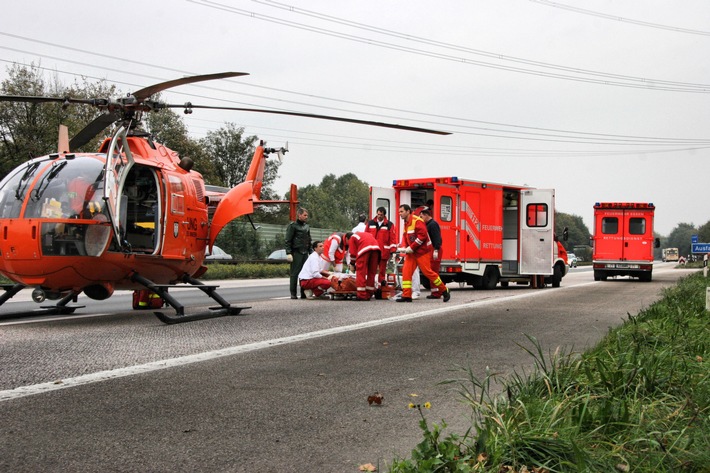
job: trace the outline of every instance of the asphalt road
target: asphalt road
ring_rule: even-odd
[[[574,269],[563,281],[563,288],[534,290],[522,287],[482,291],[453,287],[451,303],[422,299],[413,303],[289,300],[283,279],[268,283],[224,282],[242,293],[258,294],[241,315],[171,326],[162,325],[151,313],[132,311],[110,312],[105,308],[96,316],[47,320],[40,318],[6,320],[0,323],[0,471],[120,471],[357,472],[359,464],[374,463],[382,472],[396,455],[406,456],[421,439],[417,410],[406,409],[409,402],[433,404],[426,414],[433,423],[445,419],[451,431],[463,433],[469,424],[456,385],[440,385],[441,381],[466,375],[455,367],[466,366],[479,378],[488,368],[500,374],[531,367],[532,360],[519,345],[531,347],[526,335],[536,337],[548,353],[561,346],[580,351],[594,344],[613,327],[659,298],[662,290],[690,271],[673,269],[672,264],[657,264],[651,284],[625,279],[595,282],[586,268]],[[369,406],[367,398],[377,391],[385,397],[381,406]],[[3,311],[25,302],[19,300],[3,305]],[[277,298],[265,298],[271,290]]]

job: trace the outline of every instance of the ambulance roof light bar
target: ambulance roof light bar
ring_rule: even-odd
[[[409,180],[393,180],[393,187],[407,187],[411,186],[418,187],[433,187],[433,182],[417,183],[413,183],[414,179]],[[458,183],[460,179],[456,176],[451,176],[453,177],[435,178],[433,181],[440,184]]]
[[[594,208],[601,209],[654,209],[655,207],[653,203],[644,203],[622,202],[604,202],[600,203],[598,202],[594,204]]]

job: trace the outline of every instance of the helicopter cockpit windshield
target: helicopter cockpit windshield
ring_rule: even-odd
[[[100,256],[107,247],[111,232],[103,198],[104,178],[104,160],[102,155],[78,155],[68,154],[60,157],[56,155],[32,161],[16,170],[0,183],[0,219],[37,219],[40,223],[41,252],[44,256]]]
[[[24,214],[24,218],[92,219],[94,215],[102,212],[103,164],[102,160],[89,156],[73,157],[69,155],[64,159],[56,160],[45,170],[31,189],[22,196],[27,202]],[[3,214],[1,218],[9,218]],[[18,189],[22,186],[20,181]]]
[[[28,162],[23,166],[19,167],[5,177],[0,183],[0,219],[18,218],[29,186],[33,180],[43,160],[39,159]]]

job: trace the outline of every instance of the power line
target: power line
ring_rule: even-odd
[[[309,141],[317,142],[321,147],[330,142],[332,148],[337,148],[343,145],[351,145],[358,149],[366,149],[372,151],[390,151],[405,152],[409,151],[420,154],[445,155],[459,155],[514,157],[586,157],[640,155],[679,152],[694,152],[710,149],[710,147],[679,148],[658,150],[641,149],[612,151],[586,150],[561,150],[488,147],[482,147],[459,145],[433,144],[387,140],[307,132],[267,127],[258,127],[248,126],[251,131],[267,130],[271,138],[287,138],[291,144],[297,144],[310,145]],[[306,140],[306,142],[300,141],[294,141],[294,134],[338,138],[338,140],[319,139],[308,137],[295,137],[296,140]],[[205,129],[212,132],[213,128],[196,125],[190,125],[190,133],[194,133],[194,129]],[[195,121],[219,123],[210,120],[200,119],[190,116],[189,121]],[[272,131],[289,133],[287,135],[272,134]],[[343,139],[356,141],[343,141]]]
[[[685,28],[665,25],[638,20],[618,16],[584,9],[554,2],[546,0],[530,0],[531,2],[584,14],[606,19],[648,27],[667,30],[676,32],[706,36],[710,36],[710,32],[706,31],[689,29]]]
[[[386,30],[379,29],[380,33],[407,39],[413,38],[433,44],[443,45],[473,54],[480,54],[512,62],[523,63],[553,70],[562,70],[576,74],[585,74],[593,77],[576,76],[490,63],[448,54],[434,52],[357,36],[295,22],[280,19],[207,0],[185,0],[191,3],[210,8],[224,11],[259,20],[351,41],[453,62],[538,76],[561,79],[579,82],[649,90],[697,93],[710,93],[710,84],[700,84],[668,81],[639,77],[618,75],[539,62],[470,49],[445,43],[440,43]],[[377,28],[343,20],[337,20],[362,29],[374,30]],[[302,13],[300,8],[278,6],[292,13]],[[332,17],[328,21],[337,21]],[[329,18],[323,14],[322,19]]]
[[[493,131],[500,133],[519,133],[525,135],[558,137],[573,138],[565,135],[579,135],[587,139],[596,141],[611,140],[615,142],[621,140],[646,140],[671,144],[675,143],[698,144],[703,144],[708,141],[704,139],[682,139],[659,137],[620,135],[573,131],[516,125],[413,111],[404,109],[381,106],[331,98],[250,84],[233,80],[225,80],[225,82],[251,87],[255,87],[285,93],[326,100],[334,102],[411,114],[432,118],[457,121],[463,123],[476,123],[489,126],[502,127],[531,131],[521,132],[510,130],[499,130],[486,127],[478,127],[464,126],[464,129],[477,129],[488,132]],[[72,47],[55,43],[51,43],[0,31],[0,35],[6,36],[90,55],[112,59],[168,71],[191,75],[196,74],[193,72],[170,68]],[[325,106],[240,92],[204,85],[191,85],[193,87],[262,99],[301,106],[312,107],[340,112],[370,115],[374,113],[334,107]],[[67,58],[40,54],[4,46],[0,48],[28,54],[34,54],[56,60],[89,67],[107,70],[114,72],[125,73],[124,70],[105,67],[94,64],[71,60]],[[435,122],[380,114],[376,116],[400,120],[408,120],[431,125],[460,127],[464,125],[457,125],[445,122]],[[222,101],[245,106],[257,106],[274,109],[276,108],[247,102],[239,102],[171,91],[176,94]],[[166,80],[155,76],[133,73],[153,80]],[[487,134],[483,136],[499,137],[501,136]],[[132,86],[141,87],[135,84],[127,84]]]
[[[311,17],[335,23],[414,42],[446,48],[496,59],[500,59],[513,62],[576,73],[582,73],[597,76],[632,81],[649,82],[648,78],[609,73],[579,68],[565,66],[495,53],[439,41],[409,34],[402,33],[387,29],[364,24],[288,5],[272,0],[251,0],[252,2]],[[653,82],[669,85],[681,86],[710,87],[706,84],[695,84],[682,82],[653,80]]]
[[[708,139],[690,139],[647,137],[618,135],[607,135],[559,130],[554,130],[550,133],[505,130],[483,127],[453,124],[445,122],[436,122],[404,118],[396,116],[378,114],[377,117],[399,120],[404,120],[457,129],[456,134],[492,137],[496,138],[578,144],[629,145],[643,144],[647,145],[676,146],[681,144],[692,145],[701,145],[710,143]],[[173,94],[195,98],[219,101],[241,106],[272,108],[257,104],[176,91],[170,91]],[[118,69],[114,69],[52,56],[40,55],[46,57],[75,64],[104,69],[114,72],[125,72]],[[196,87],[241,95],[237,92],[201,85],[192,85]],[[76,76],[76,73],[33,66],[39,69]],[[164,81],[165,78],[140,74],[134,74],[154,80]],[[143,85],[118,81],[111,81],[116,83],[138,87],[143,87]],[[351,113],[364,113],[345,109],[336,109],[332,107],[320,107]],[[449,119],[465,122],[470,120],[453,117],[442,117]],[[107,79],[84,75],[86,77],[102,80]],[[12,49],[0,45],[0,49]],[[429,115],[416,112],[407,112],[423,115]],[[10,60],[0,59],[4,63]],[[481,130],[476,132],[466,130]],[[309,104],[302,105],[315,106]]]

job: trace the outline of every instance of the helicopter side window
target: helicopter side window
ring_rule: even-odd
[[[123,189],[120,214],[121,226],[125,231],[125,239],[129,244],[132,251],[138,253],[152,253],[156,250],[159,232],[159,216],[158,181],[154,170],[146,166],[134,165],[128,173]]]
[[[171,213],[183,215],[185,210],[184,195],[184,189],[182,180],[176,176],[170,175],[169,178],[170,183],[171,201]]]

